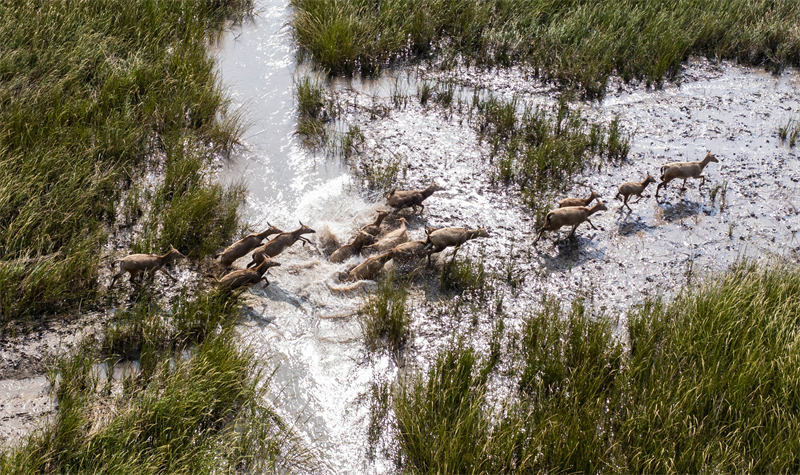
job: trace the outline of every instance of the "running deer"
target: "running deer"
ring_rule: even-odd
[[[602,210],[607,210],[607,208],[601,200],[591,207],[574,207],[558,208],[551,211],[546,215],[544,226],[539,230],[538,234],[533,243],[535,245],[538,241],[545,231],[557,231],[563,226],[573,226],[569,236],[573,236],[578,225],[586,221],[593,229],[597,229],[588,218],[593,214]]]
[[[642,194],[648,185],[655,182],[655,179],[648,173],[646,179],[640,182],[626,182],[620,185],[615,199],[623,198],[623,206],[627,207],[631,212],[632,210],[627,203],[631,195],[635,195],[638,197],[635,202],[640,201]]]
[[[229,246],[223,251],[216,255],[215,258],[219,258],[220,263],[225,267],[229,267],[232,263],[260,245],[264,239],[274,234],[279,234],[284,231],[267,223],[269,228],[259,233],[252,233]]]
[[[663,186],[665,190],[668,183],[674,179],[679,178],[683,179],[682,189],[686,188],[686,180],[689,178],[699,178],[702,180],[699,186],[699,189],[704,184],[706,179],[702,174],[706,166],[712,162],[719,163],[718,159],[712,154],[708,152],[702,161],[686,162],[677,162],[669,163],[661,167],[661,183],[658,184],[655,195],[657,200],[659,191]]]
[[[263,280],[266,287],[270,284],[265,275],[266,271],[271,267],[282,265],[266,257],[261,263],[251,269],[242,269],[231,272],[216,280],[219,286],[226,289],[231,290],[241,287],[255,284]]]
[[[276,256],[299,240],[304,244],[311,242],[301,235],[315,232],[314,230],[300,222],[300,228],[290,232],[284,232],[279,234],[271,240],[253,251],[251,262],[246,267],[250,268],[261,263],[266,258],[271,258]]]
[[[113,264],[120,263],[120,272],[113,276],[109,289],[115,284],[116,280],[127,272],[133,280],[134,276],[144,272],[150,272],[154,273],[165,265],[170,263],[179,258],[186,258],[186,256],[170,245],[170,250],[163,255],[153,254],[132,254],[114,261]],[[176,279],[165,270],[161,271],[175,281]]]
[[[424,209],[422,202],[429,197],[436,191],[445,190],[433,181],[429,186],[424,189],[418,190],[411,190],[397,191],[395,188],[385,195],[387,201],[387,205],[392,207],[397,211],[410,206],[415,213],[418,206],[421,213]]]
[[[374,243],[376,239],[373,235],[363,231],[359,231],[351,241],[351,242],[342,246],[333,253],[329,257],[330,262],[337,263],[343,262],[352,256],[360,253],[362,248],[366,245]]]
[[[601,196],[593,190],[587,198],[568,198],[561,200],[558,204],[558,208],[578,206],[588,206],[595,198],[599,198]]]

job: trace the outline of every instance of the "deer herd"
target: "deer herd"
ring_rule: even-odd
[[[398,212],[409,207],[415,212],[424,210],[423,201],[435,192],[444,189],[433,182],[427,188],[412,190],[392,190],[385,195],[387,205],[392,211],[379,211],[373,222],[359,229],[348,243],[338,247],[328,256],[331,262],[340,263],[360,254],[370,255],[364,260],[337,275],[341,281],[355,281],[375,279],[389,260],[402,265],[426,257],[430,266],[431,255],[453,246],[456,250],[469,240],[490,236],[484,228],[470,229],[462,227],[426,228],[426,240],[408,241],[406,220]],[[262,281],[270,285],[265,275],[269,268],[281,265],[272,259],[298,241],[304,245],[311,242],[302,235],[316,232],[301,222],[299,228],[287,233],[271,225],[265,231],[250,234],[232,244],[215,256],[218,265],[226,271],[236,261],[252,251],[250,263],[243,269],[233,270],[221,276],[208,275],[220,288],[233,289],[249,286]],[[589,219],[596,212],[608,209],[593,190],[588,197],[582,198],[567,198],[559,202],[557,208],[548,212],[533,244],[547,231],[557,231],[564,226],[573,226],[569,236],[573,236],[578,226],[584,222],[596,229]],[[132,254],[113,262],[119,264],[120,271],[113,276],[110,287],[127,272],[132,277],[160,270],[174,280],[173,276],[161,268],[176,259],[187,257],[172,246],[166,254]],[[701,186],[706,182],[702,172],[709,163],[718,161],[713,154],[707,153],[704,159],[698,162],[672,162],[661,167],[661,180],[656,189],[656,200],[662,187],[666,189],[669,182],[677,178],[683,179],[684,190],[687,178],[700,178]],[[656,180],[649,174],[641,182],[627,182],[620,185],[615,198],[623,201],[622,207],[632,211],[628,203],[630,196],[636,196],[638,202],[647,186]],[[262,244],[264,240],[274,235],[272,239]],[[589,206],[596,199],[596,204]]]

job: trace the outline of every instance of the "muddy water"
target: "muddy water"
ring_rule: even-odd
[[[567,299],[588,295],[594,307],[619,317],[619,328],[624,329],[624,311],[650,294],[671,295],[694,276],[722,270],[743,256],[796,255],[800,249],[796,235],[800,228],[800,163],[796,152],[778,142],[776,128],[800,113],[799,76],[794,70],[777,77],[755,70],[697,60],[686,65],[682,83],[657,92],[617,83],[602,104],[583,105],[588,116],[606,121],[618,115],[626,130],[635,132],[628,162],[619,167],[603,167],[576,178],[571,195],[585,195],[590,188],[600,192],[610,209],[592,218],[597,230],[581,225],[575,239],[566,239],[566,231],[548,234],[534,247],[534,220],[522,206],[515,190],[496,186],[485,158],[488,151],[469,124],[469,113],[422,106],[411,96],[400,109],[393,104],[394,77],[372,83],[337,81],[336,90],[348,105],[340,125],[358,125],[366,136],[367,148],[377,154],[400,154],[407,168],[400,181],[409,186],[422,185],[434,179],[448,189],[429,198],[424,216],[410,221],[411,239],[424,236],[424,226],[484,226],[493,237],[464,247],[463,254],[483,259],[491,271],[524,277],[521,287],[505,300],[506,310],[516,316],[536,306],[543,294],[557,294]],[[250,191],[246,212],[258,228],[268,222],[292,230],[298,219],[318,230],[311,246],[296,245],[278,258],[283,266],[269,270],[271,286],[253,288],[247,296],[248,316],[240,327],[241,334],[275,370],[272,399],[278,409],[319,452],[325,469],[337,472],[391,470],[388,460],[366,461],[367,408],[362,399],[372,381],[394,381],[399,370],[391,358],[365,354],[354,312],[363,304],[363,293],[331,291],[334,274],[348,266],[328,263],[319,248],[326,238],[345,240],[354,229],[367,222],[381,205],[363,198],[343,163],[305,151],[294,136],[295,112],[292,83],[297,73],[286,5],[276,1],[262,1],[256,21],[236,29],[224,38],[217,52],[221,77],[249,124],[242,153],[221,173],[226,180],[244,180]],[[700,160],[708,149],[721,160],[706,168],[707,186],[701,190],[691,181],[684,193],[674,181],[659,204],[653,199],[654,184],[629,213],[612,199],[619,183],[658,174],[659,166],[670,161]],[[440,347],[473,324],[437,318],[437,302],[430,302],[419,288],[412,295],[414,338],[406,352],[406,361],[423,367]],[[491,73],[467,69],[455,75],[466,99],[473,88],[542,105],[553,102],[553,89],[528,78],[521,69]],[[400,72],[398,83],[413,97],[416,83]],[[488,317],[471,330],[480,339],[493,324]],[[369,112],[378,103],[391,111],[379,119]],[[441,74],[421,72],[427,80],[441,80]]]

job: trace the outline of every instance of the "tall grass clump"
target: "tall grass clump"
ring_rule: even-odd
[[[799,430],[798,385],[800,378],[797,323],[800,319],[800,269],[781,264],[769,265],[739,264],[719,278],[686,290],[670,304],[651,299],[628,315],[628,348],[614,336],[613,320],[593,314],[578,300],[566,311],[556,299],[544,299],[542,309],[526,318],[522,329],[511,336],[497,360],[482,361],[464,343],[442,351],[430,370],[401,381],[393,400],[400,468],[407,471],[486,472],[528,471],[565,472],[687,472],[718,471],[795,472],[800,464],[800,443],[784,435]],[[504,371],[496,373],[511,391],[499,399],[486,396],[495,365]]]
[[[206,52],[207,36],[221,27],[228,17],[240,17],[251,9],[251,1],[186,2],[177,0],[162,2],[101,0],[94,2],[56,3],[16,0],[0,5],[0,35],[4,39],[0,52],[0,272],[0,323],[93,303],[97,295],[96,271],[108,232],[116,228],[116,211],[123,189],[142,178],[149,162],[157,161],[155,168],[182,179],[163,184],[158,205],[147,226],[150,237],[140,248],[155,251],[169,241],[194,257],[210,253],[230,231],[242,196],[211,184],[205,177],[210,160],[229,151],[240,128],[227,112],[227,101],[219,88],[211,57]]]
[[[523,2],[465,0],[395,0],[380,2],[361,0],[292,0],[294,35],[303,53],[333,74],[373,73],[393,63],[438,55],[444,64],[457,64],[453,57],[478,66],[509,66],[520,63],[530,66],[541,78],[582,91],[586,97],[602,97],[611,74],[617,74],[627,81],[636,79],[655,85],[678,75],[681,62],[694,55],[733,60],[777,71],[786,66],[800,64],[800,33],[796,29],[800,16],[794,0],[735,0],[720,2],[697,0],[656,0],[643,3],[636,0],[612,2]]]
[[[476,262],[469,258],[457,259],[453,256],[442,267],[440,272],[439,287],[441,291],[448,292],[483,291],[486,284],[487,278],[485,267],[482,260]]]
[[[564,190],[569,186],[571,177],[595,163],[597,156],[611,163],[618,163],[625,159],[630,149],[630,137],[621,131],[617,117],[608,126],[589,122],[578,109],[570,108],[564,99],[550,109],[526,106],[521,107],[517,98],[505,101],[492,96],[477,103],[477,117],[475,126],[480,136],[491,145],[490,159],[495,165],[498,179],[506,184],[513,183],[519,186],[526,204],[540,212],[548,206],[552,193]]]
[[[336,116],[335,101],[329,97],[329,93],[324,83],[309,76],[304,76],[295,82],[296,96],[298,111],[297,133],[306,147],[318,147],[325,143],[328,135],[326,124]]]
[[[702,470],[772,472],[794,472],[800,467],[800,442],[784,436],[800,429],[800,412],[797,408],[800,373],[797,324],[800,319],[800,269],[781,265],[765,268],[752,264],[740,264],[719,280],[681,297],[669,305],[651,301],[629,319],[630,346],[629,369],[626,375],[629,382],[629,413],[621,425],[619,435],[628,450],[628,468],[632,471],[665,471],[696,472]]]
[[[491,421],[485,397],[486,390],[479,357],[472,348],[454,345],[440,353],[425,377],[413,376],[403,381],[393,399],[392,408],[397,421],[396,434],[399,446],[399,462],[402,470],[417,473],[471,473],[491,471],[495,468],[486,451],[487,447],[492,444]]]
[[[366,304],[359,313],[361,326],[367,350],[376,351],[386,347],[392,354],[397,355],[402,351],[410,336],[411,317],[406,307],[407,292],[406,283],[399,280],[393,274],[386,277],[380,282],[377,292],[369,298]]]

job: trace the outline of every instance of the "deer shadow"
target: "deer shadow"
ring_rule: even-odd
[[[558,252],[555,256],[542,251],[536,251],[540,258],[544,268],[551,272],[564,271],[591,260],[600,259],[605,255],[605,249],[596,247],[594,241],[597,236],[591,238],[580,235],[575,235],[556,239],[553,243]]]
[[[662,211],[662,218],[664,221],[671,222],[678,221],[690,217],[698,215],[704,208],[703,204],[698,202],[685,200],[682,200],[675,204],[658,204]]]
[[[629,236],[637,233],[641,231],[648,231],[655,229],[656,227],[649,224],[642,219],[642,217],[637,215],[634,220],[628,220],[632,212],[628,211],[625,216],[617,220],[617,233],[623,236]]]

